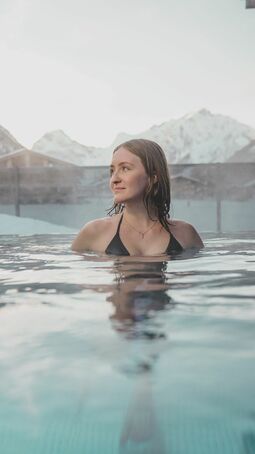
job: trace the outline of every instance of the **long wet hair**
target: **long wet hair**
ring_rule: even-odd
[[[164,153],[161,147],[154,141],[143,139],[132,139],[119,145],[114,149],[113,154],[120,148],[122,147],[139,157],[150,180],[149,184],[143,196],[143,202],[149,217],[152,220],[151,213],[155,208],[158,219],[167,232],[171,233],[169,227],[168,221],[170,218],[170,205],[171,201],[170,178],[167,161]],[[124,210],[125,204],[119,203],[114,203],[107,213],[108,215],[119,214]],[[154,178],[156,174],[157,180],[155,183]]]

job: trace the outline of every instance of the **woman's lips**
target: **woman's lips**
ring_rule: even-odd
[[[114,188],[114,192],[123,190],[126,188]]]

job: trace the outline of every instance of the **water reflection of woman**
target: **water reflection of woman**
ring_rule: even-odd
[[[131,364],[124,369],[125,373],[133,375],[135,384],[134,389],[123,423],[119,444],[119,450],[121,454],[128,453],[165,454],[164,439],[156,409],[155,396],[153,390],[153,374],[155,362],[164,348],[167,336],[164,330],[164,322],[159,320],[160,312],[166,310],[173,309],[174,305],[167,291],[170,287],[166,279],[166,262],[146,263],[136,261],[132,263],[128,262],[116,262],[114,267],[116,286],[107,299],[113,305],[114,311],[111,317],[114,329],[131,342]]]
[[[112,321],[117,321],[116,328],[122,332],[131,333],[135,326],[145,326],[148,321],[152,319],[157,311],[161,311],[171,307],[171,298],[166,292],[170,285],[166,283],[165,272],[167,266],[166,262],[146,263],[138,261],[134,263],[125,262],[121,264],[117,262],[114,267],[116,285],[107,300],[113,304],[114,309],[114,313],[111,317]],[[145,337],[153,338],[153,333],[143,331]]]

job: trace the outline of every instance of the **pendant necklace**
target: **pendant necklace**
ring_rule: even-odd
[[[127,224],[134,230],[142,237],[143,240],[145,235],[145,234],[149,231],[157,224],[158,220],[154,221],[153,222],[153,223],[146,231],[142,232],[133,227],[124,217],[124,222],[126,222],[126,224]]]

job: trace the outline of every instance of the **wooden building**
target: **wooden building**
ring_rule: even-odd
[[[207,185],[202,181],[196,178],[194,178],[187,176],[179,174],[171,176],[171,185],[174,198],[175,197],[184,197],[190,198],[191,194],[192,195],[196,198],[198,196],[203,196],[204,193],[207,193],[208,189]]]
[[[76,165],[70,162],[48,156],[48,155],[24,148],[23,148],[11,153],[0,156],[0,168],[20,168],[24,167],[28,168],[33,167],[52,167],[59,166],[72,167],[76,167]]]

